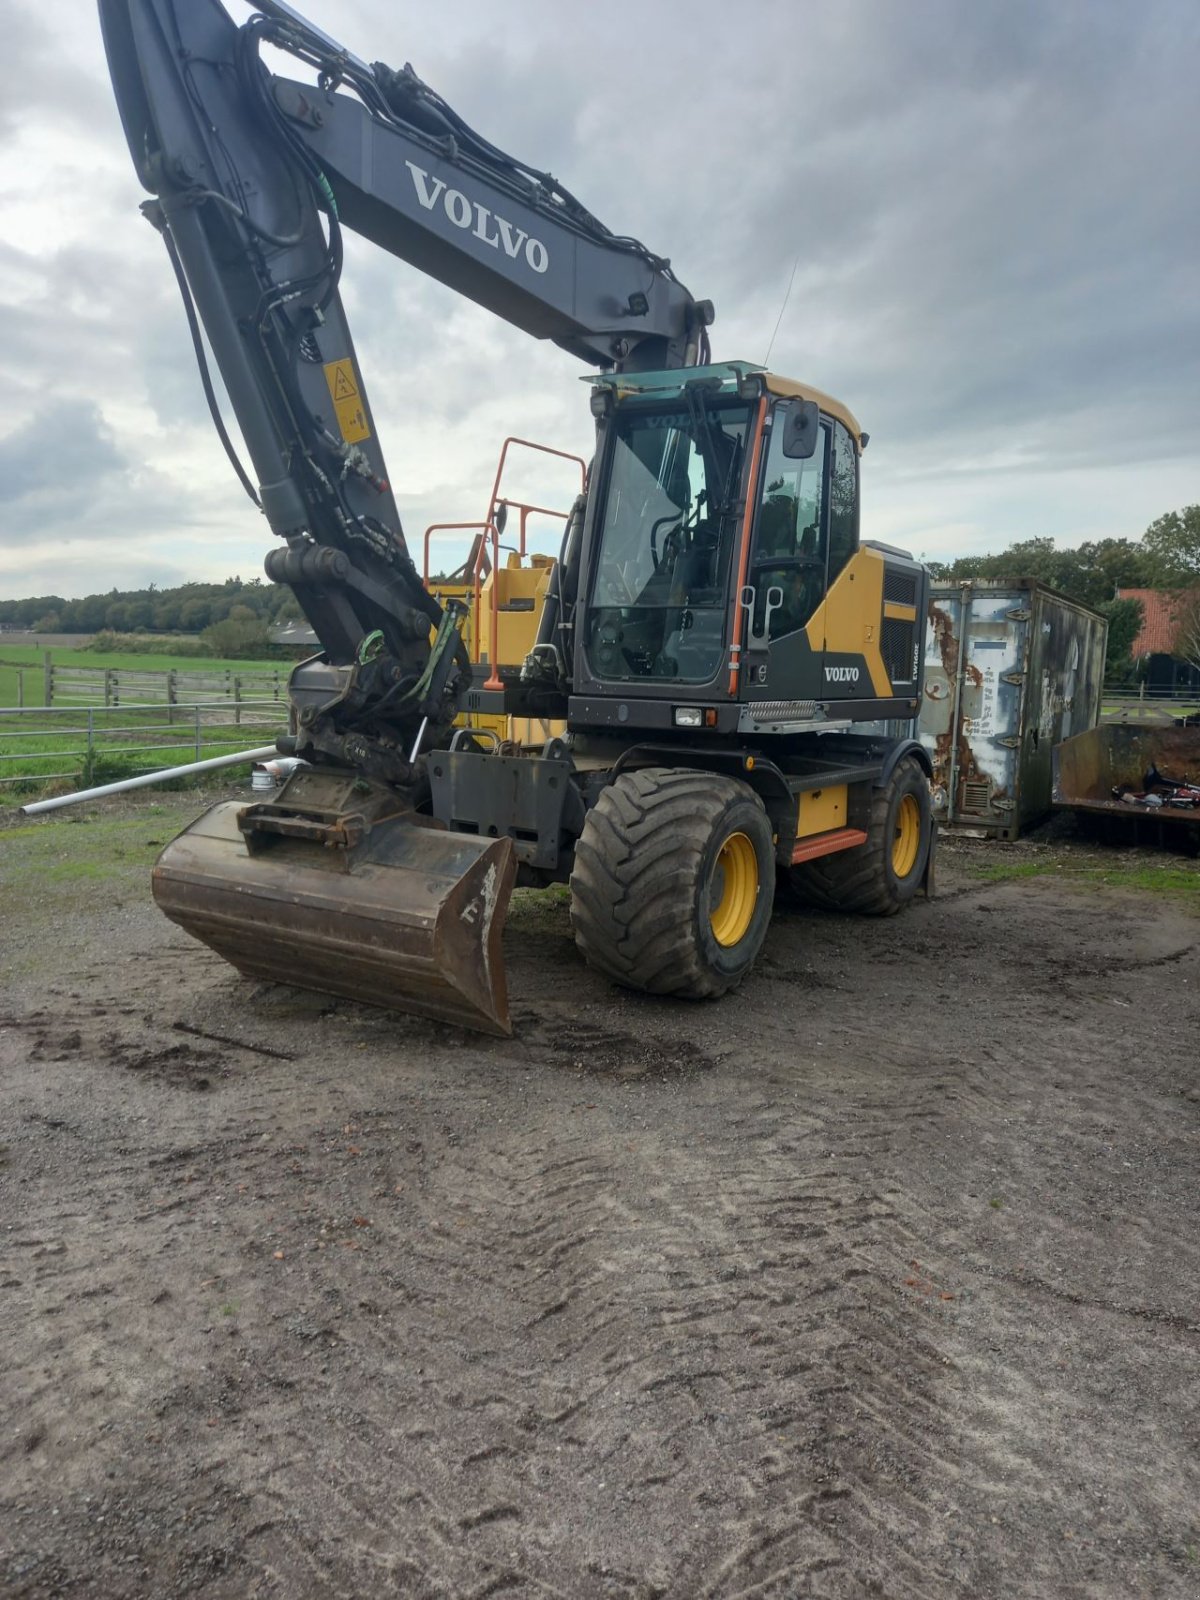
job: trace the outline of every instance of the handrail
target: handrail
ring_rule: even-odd
[[[511,549],[515,547],[500,544],[499,530],[491,519],[479,522],[431,524],[426,530],[424,540],[424,578],[428,584],[429,541],[433,532],[461,531],[469,529],[480,530],[491,534],[493,585],[491,604],[491,672],[483,687],[491,690],[502,689],[503,685],[498,675],[497,649],[498,637],[498,609],[499,585],[495,578],[499,568],[499,552],[501,548]],[[476,661],[480,657],[481,633],[479,622],[482,582],[482,561],[477,557],[473,574],[473,614],[475,619],[474,640]]]
[[[481,657],[481,632],[479,621],[483,576],[483,558],[489,542],[493,580],[490,608],[490,675],[483,686],[490,691],[504,688],[498,672],[499,611],[499,554],[501,549],[514,551],[522,561],[527,555],[527,526],[530,515],[545,515],[566,521],[570,513],[559,510],[500,496],[500,488],[511,445],[576,463],[580,470],[581,493],[586,487],[587,462],[576,454],[516,436],[508,436],[503,441],[489,504],[489,517],[481,521],[433,523],[425,529],[423,548],[423,579],[428,586],[430,543],[433,536],[450,532],[481,531],[485,535],[476,554],[472,571],[475,659]],[[502,543],[496,517],[500,505],[519,512],[518,542],[516,546]]]
[[[496,506],[500,498],[500,487],[510,445],[518,446],[566,460],[573,461],[579,466],[581,475],[580,493],[586,488],[587,463],[583,458],[573,453],[515,436],[509,436],[503,441],[489,504],[489,514],[494,516]]]
[[[498,539],[498,533],[492,521],[482,521],[450,522],[432,524],[427,527],[424,535],[423,580],[427,585],[429,581],[429,551],[431,536],[435,533],[472,530],[492,530]]]
[[[499,501],[499,506],[508,507],[520,512],[519,529],[519,553],[522,558],[527,557],[527,523],[530,515],[542,515],[566,521],[571,513],[555,509],[507,499]],[[497,508],[493,507],[493,515]]]

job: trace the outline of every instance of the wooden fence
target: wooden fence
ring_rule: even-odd
[[[1196,713],[1200,708],[1200,688],[1147,692],[1145,684],[1106,686],[1103,692],[1100,721],[1145,722],[1150,724],[1171,722],[1185,714]]]
[[[43,662],[45,707],[64,706],[118,707],[123,704],[181,706],[227,701],[235,708],[246,702],[274,701],[285,704],[289,669],[234,671],[230,669],[150,671],[143,669],[92,667],[54,661],[48,652]]]

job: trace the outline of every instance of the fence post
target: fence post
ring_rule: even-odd
[[[197,702],[194,707],[195,727],[195,756],[197,761],[202,760],[201,717],[201,705]]]
[[[233,694],[235,705],[235,725],[240,726],[241,720],[241,685],[242,681],[240,676],[235,675],[233,679]]]
[[[89,706],[87,710],[87,759],[89,772],[93,764],[94,730],[94,715],[93,708]]]
[[[43,660],[44,676],[44,705],[49,708],[53,702],[53,671],[52,656],[50,651],[45,651]]]

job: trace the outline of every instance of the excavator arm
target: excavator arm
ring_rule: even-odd
[[[661,257],[604,227],[555,179],[515,160],[483,139],[411,71],[364,63],[276,0],[237,26],[217,0],[99,0],[103,37],[122,122],[137,174],[152,197],[141,208],[163,237],[179,284],[214,423],[243,485],[280,542],[266,557],[267,576],[292,588],[323,649],[292,672],[290,748],[309,760],[272,803],[218,805],[165,849],[154,871],[154,894],[165,913],[250,975],[327,990],[493,1031],[509,1029],[499,937],[515,870],[512,839],[439,829],[427,807],[442,748],[471,683],[458,603],[442,608],[421,582],[407,544],[339,289],[346,226],[524,330],[605,371],[641,371],[688,366],[706,358],[711,305],[694,300]],[[251,460],[244,467],[221,418],[200,332],[206,336]],[[277,76],[263,59],[268,48],[303,63],[310,81]]]
[[[234,463],[281,545],[266,559],[268,577],[290,585],[323,646],[325,659],[297,675],[293,697],[311,750],[390,782],[409,782],[415,754],[451,725],[466,683],[466,659],[458,634],[420,581],[407,546],[339,289],[345,226],[511,322],[601,368],[632,370],[693,364],[706,350],[711,307],[695,301],[663,261],[635,240],[613,235],[550,176],[517,162],[476,134],[410,70],[367,65],[282,4],[268,3],[239,28],[216,0],[99,0],[103,35],[125,133],[139,178],[155,197],[142,208],[164,237],[185,299],[202,368],[202,323],[251,459],[252,475]],[[316,74],[315,84],[275,76],[262,59],[265,45],[296,57]]]

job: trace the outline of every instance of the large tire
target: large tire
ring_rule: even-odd
[[[758,796],[744,783],[693,769],[647,768],[623,774],[603,790],[588,816],[577,844],[571,880],[571,916],[577,945],[589,965],[630,989],[697,999],[719,996],[740,982],[758,954],[770,919],[775,868],[772,828]]]
[[[790,869],[790,885],[802,898],[825,909],[872,915],[893,915],[916,896],[923,880],[930,851],[933,822],[928,778],[915,758],[907,757],[898,762],[886,784],[873,791],[865,844],[818,858]]]

